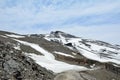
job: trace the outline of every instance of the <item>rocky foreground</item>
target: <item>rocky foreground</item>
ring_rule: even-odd
[[[47,71],[45,68],[41,67],[34,62],[33,60],[28,57],[25,56],[21,51],[17,50],[16,51],[13,47],[12,49],[12,45],[8,43],[4,43],[0,41],[0,80],[53,80],[53,76],[54,77],[52,73],[52,72]]]

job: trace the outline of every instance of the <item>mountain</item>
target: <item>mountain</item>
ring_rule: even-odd
[[[76,80],[108,80],[112,79],[119,80],[118,71],[117,75],[114,71],[106,70],[106,64],[108,64],[111,66],[115,67],[116,70],[119,70],[120,66],[120,47],[119,45],[115,45],[105,42],[97,40],[86,39],[81,37],[77,37],[73,35],[65,33],[61,31],[54,31],[49,34],[33,34],[23,35],[4,31],[0,31],[0,59],[1,63],[0,68],[0,78],[3,80],[9,80],[7,79],[14,80],[27,80],[25,79],[32,80],[71,80],[69,79]],[[72,77],[67,77],[70,76]]]
[[[46,35],[45,38],[46,40],[51,41],[57,42],[62,44],[75,51],[77,51],[81,53],[81,55],[82,55],[87,58],[101,62],[110,62],[118,64],[120,64],[120,47],[116,45],[113,45],[109,43],[97,40],[86,39],[73,36],[70,35],[59,31],[54,32],[50,33],[50,35]]]

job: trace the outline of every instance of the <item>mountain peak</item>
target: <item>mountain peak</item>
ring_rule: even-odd
[[[66,32],[58,31],[53,31],[50,33],[56,33],[56,34],[60,33],[64,33]]]
[[[54,37],[58,38],[62,37],[69,38],[78,38],[75,36],[61,31],[53,31],[50,33],[50,37]]]

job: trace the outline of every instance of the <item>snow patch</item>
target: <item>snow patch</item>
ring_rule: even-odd
[[[20,48],[20,46],[15,46],[14,49],[18,50],[22,50]]]
[[[73,52],[72,53],[73,55],[77,55],[77,53]]]
[[[12,34],[6,34],[6,36],[16,38],[24,38],[25,36],[18,35]]]
[[[1,35],[0,34],[1,37],[8,38],[7,36]]]
[[[76,58],[73,56],[65,53],[54,51],[54,53],[58,54],[69,57]]]
[[[36,61],[37,64],[41,65],[41,66],[46,68],[47,69],[52,71],[56,73],[60,73],[68,70],[72,70],[81,71],[88,70],[88,69],[82,66],[73,65],[63,62],[52,59],[52,60],[47,59],[45,56],[42,56],[34,54],[30,53],[32,54],[27,54],[28,56],[32,58],[32,59]]]

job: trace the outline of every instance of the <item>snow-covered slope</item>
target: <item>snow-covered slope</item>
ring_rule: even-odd
[[[78,70],[79,71],[88,70],[88,69],[82,66],[73,65],[63,62],[55,60],[54,54],[53,56],[52,53],[51,53],[39,46],[39,45],[27,42],[15,39],[13,40],[15,40],[22,44],[29,46],[42,53],[44,55],[37,55],[32,53],[28,54],[26,52],[26,56],[27,55],[32,58],[32,59],[36,61],[36,63],[37,63],[43,67],[44,67],[49,70],[54,71],[52,72],[58,73],[69,70]],[[54,52],[57,53],[59,52]]]
[[[45,35],[45,37],[44,37],[46,40],[60,43],[75,51],[77,51],[81,54],[87,58],[101,62],[110,62],[118,64],[120,64],[120,47],[119,47],[115,45],[110,44],[102,41],[97,40],[85,39],[80,37],[76,37],[66,33],[59,31],[55,31],[57,32],[52,32],[49,34]]]

